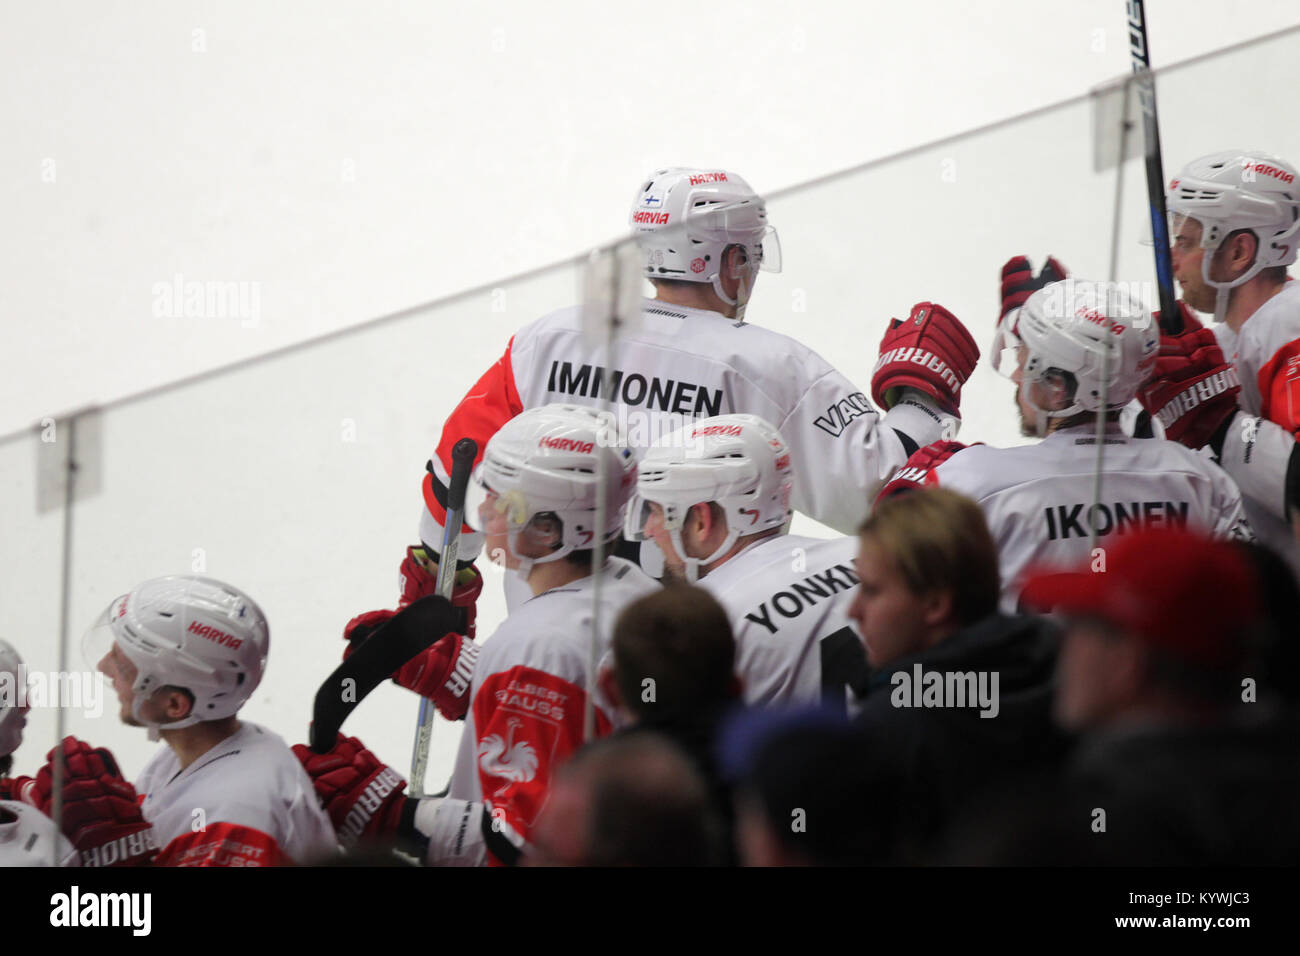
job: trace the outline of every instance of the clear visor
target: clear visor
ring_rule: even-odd
[[[634,494],[627,506],[624,524],[624,539],[631,541],[645,541],[651,539],[652,535],[646,530],[652,516],[657,515],[662,519],[662,508],[653,503],[639,494]]]
[[[759,267],[761,271],[772,273],[780,273],[782,269],[782,252],[778,235],[774,227],[768,226],[759,240],[755,245],[757,255],[759,259]]]
[[[1021,367],[1021,351],[1024,347],[1023,343],[1014,331],[1019,309],[1010,312],[999,325],[995,333],[989,356],[993,369],[1005,378],[1016,381]]]
[[[500,495],[486,483],[481,463],[473,474],[467,486],[464,519],[465,523],[477,532],[500,534],[520,529],[527,523],[528,517],[527,501],[518,489]]]
[[[80,643],[81,654],[84,665],[91,671],[99,671],[101,662],[110,654],[116,642],[111,623],[112,612],[119,601],[114,601],[82,635]]]

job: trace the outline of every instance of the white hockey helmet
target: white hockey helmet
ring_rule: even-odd
[[[26,672],[22,661],[15,648],[0,638],[0,760],[13,753],[21,743],[25,709],[19,706],[20,695],[25,693]]]
[[[628,508],[625,535],[629,540],[647,540],[646,526],[655,504],[662,509],[663,525],[685,565],[688,581],[697,580],[699,568],[714,562],[728,552],[740,536],[783,527],[791,518],[790,498],[794,480],[790,451],[778,430],[759,417],[747,414],[729,414],[700,420],[665,436],[649,448],[639,463],[635,494]],[[728,533],[722,545],[706,558],[689,558],[680,535],[688,513],[694,505],[714,502],[722,508]]]
[[[0,867],[18,866],[47,867],[54,863],[61,867],[79,865],[80,861],[75,847],[60,831],[53,821],[35,807],[16,801],[0,801]]]
[[[768,223],[765,203],[739,175],[723,170],[674,167],[655,171],[638,189],[629,219],[644,255],[644,276],[651,278],[711,283],[716,294],[729,305],[737,305],[737,299],[727,296],[722,287],[723,252],[731,245],[743,246],[748,260],[747,268],[779,273],[781,266],[780,244],[775,231]]]
[[[504,517],[511,552],[521,561],[517,573],[525,579],[534,564],[559,560],[572,552],[594,548],[598,535],[607,544],[617,538],[623,522],[623,509],[634,487],[636,465],[627,446],[618,439],[613,415],[585,406],[554,404],[525,411],[502,426],[490,440],[466,491],[465,520],[473,529],[486,532],[497,516]],[[528,558],[518,552],[519,535],[546,541],[552,549],[542,557]],[[597,529],[598,467],[603,456],[605,468],[605,528]]]
[[[1149,310],[1121,284],[1071,279],[1045,285],[1026,300],[1017,319],[1017,335],[1026,352],[1020,387],[1025,401],[1038,410],[1038,432],[1045,435],[1048,419],[1068,417],[1083,412],[1117,411],[1127,405],[1151,376],[1159,350],[1159,334]],[[1066,388],[1071,400],[1069,406],[1048,411],[1034,403],[1029,387],[1036,382],[1047,382]]]
[[[1166,201],[1171,235],[1176,235],[1185,219],[1195,219],[1202,225],[1201,248],[1214,252],[1231,232],[1248,228],[1259,240],[1255,261],[1244,274],[1226,283],[1210,279],[1211,255],[1204,256],[1201,270],[1205,283],[1218,290],[1215,318],[1222,322],[1228,290],[1248,281],[1265,268],[1290,265],[1296,261],[1300,229],[1300,185],[1296,168],[1281,158],[1258,150],[1213,153],[1192,161],[1170,181]]]
[[[133,685],[133,716],[152,730],[182,728],[201,722],[234,716],[253,693],[263,677],[269,650],[269,623],[259,606],[244,592],[216,579],[178,574],[149,580],[111,602],[82,640],[90,664],[95,667],[114,643],[139,670]],[[164,685],[187,689],[194,701],[189,717],[162,725],[149,723],[141,714],[141,705]]]

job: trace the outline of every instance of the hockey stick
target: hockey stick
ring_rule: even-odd
[[[467,485],[478,450],[477,442],[470,438],[461,438],[451,451],[452,465],[449,479],[444,522],[444,535],[439,557],[436,594],[450,601],[454,589],[459,544]],[[417,798],[425,795],[424,787],[434,716],[434,705],[428,697],[421,697],[414,740],[408,786],[410,796]],[[444,630],[435,635],[439,637],[448,632]]]
[[[448,599],[439,595],[429,595],[414,602],[400,611],[371,635],[330,674],[320,686],[315,697],[312,723],[309,729],[309,745],[316,753],[326,753],[333,747],[339,730],[349,715],[370,692],[412,658],[430,646],[437,639],[450,632],[463,630],[468,622],[466,609],[453,607]]]
[[[1126,0],[1132,70],[1137,76],[1137,87],[1144,120],[1145,166],[1161,317],[1162,331],[1167,334],[1179,334],[1183,329],[1173,282],[1162,160],[1154,83],[1151,73],[1144,0]]]

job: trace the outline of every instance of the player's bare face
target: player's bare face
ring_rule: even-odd
[[[911,592],[892,557],[870,536],[861,537],[854,566],[861,581],[849,613],[864,641],[869,664],[876,669],[924,647],[926,603],[923,596]]]
[[[1016,385],[1014,396],[1020,427],[1021,436],[1029,438],[1038,437],[1036,426],[1036,412],[1025,399],[1021,388],[1025,365],[1028,359],[1028,349],[1022,345],[1017,348],[1017,368],[1010,378]]]
[[[1205,251],[1201,246],[1202,228],[1199,220],[1185,218],[1175,224],[1175,230],[1171,240],[1171,261],[1173,274],[1181,289],[1183,299],[1196,311],[1213,313],[1215,304],[1216,290],[1206,284],[1203,275],[1203,262]]]
[[[134,694],[132,689],[139,670],[114,642],[109,651],[98,664],[98,668],[110,681],[119,700],[119,719],[130,726],[142,726],[133,714]]]
[[[489,492],[479,510],[479,519],[483,528],[485,553],[494,564],[508,569],[519,566],[518,558],[510,551],[507,520],[499,498],[494,492]]]
[[[654,541],[663,554],[664,564],[664,578],[670,582],[685,582],[685,564],[683,558],[677,553],[671,536],[665,526],[663,508],[660,504],[651,502],[644,529],[644,533]]]

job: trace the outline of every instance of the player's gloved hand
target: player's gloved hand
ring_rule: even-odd
[[[872,378],[872,397],[878,407],[887,410],[895,404],[904,388],[914,388],[931,397],[945,413],[955,415],[959,414],[960,390],[974,369],[979,357],[979,349],[966,327],[943,306],[923,301],[914,306],[907,320],[892,320],[882,339],[879,357]]]
[[[908,458],[903,467],[898,470],[890,481],[885,484],[877,495],[876,502],[880,501],[895,494],[923,487],[930,472],[944,461],[968,446],[958,441],[940,441],[919,449]]]
[[[464,719],[470,703],[470,684],[480,647],[470,639],[455,633],[449,633],[402,666],[394,676],[396,683],[432,700],[445,719],[452,720]]]
[[[399,572],[400,599],[397,610],[382,609],[363,613],[351,619],[344,628],[343,637],[350,644],[344,655],[345,659],[357,645],[386,623],[401,609],[421,598],[436,593],[436,577],[437,565],[429,562],[422,546],[409,546]],[[475,566],[471,565],[457,571],[450,603],[466,610],[466,636],[473,640],[476,634],[476,603],[483,586],[482,576]]]
[[[34,778],[22,778],[17,791],[20,799],[51,815],[53,800],[53,769],[55,759],[64,761],[62,830],[79,852],[82,866],[147,866],[157,854],[158,846],[152,826],[143,817],[134,787],[124,779],[111,752],[104,748],[92,748],[89,744],[70,736],[47,755],[47,762]]]
[[[1068,278],[1068,270],[1053,256],[1049,256],[1036,277],[1033,273],[1033,266],[1026,256],[1014,256],[1002,266],[1000,291],[1001,303],[998,324],[1000,325],[1009,312],[1022,306],[1032,293],[1050,283]]]
[[[1202,326],[1191,312],[1182,306],[1183,333],[1161,337],[1159,354],[1152,379],[1138,392],[1141,405],[1163,426],[1166,438],[1193,448],[1200,448],[1222,438],[1222,433],[1237,410],[1240,385],[1236,368],[1226,360],[1212,332]]]
[[[995,332],[990,360],[995,371],[1001,371],[1004,350],[1015,348],[1020,342],[1015,328],[1018,316],[1014,314],[1033,293],[1051,282],[1060,281],[1068,277],[1068,270],[1055,258],[1050,255],[1036,277],[1030,260],[1024,256],[1014,256],[1002,266],[1000,290],[1000,310]]]
[[[393,840],[397,838],[407,798],[402,792],[407,784],[397,772],[380,761],[357,738],[340,735],[331,750],[320,755],[300,743],[291,749],[308,774],[342,844],[351,848],[359,840]]]

